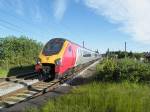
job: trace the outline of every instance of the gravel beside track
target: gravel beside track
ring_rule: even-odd
[[[16,83],[14,82],[6,82],[0,83],[0,97],[4,95],[12,92],[22,88],[26,87],[35,83],[39,81],[37,79],[35,80],[21,80],[21,81]]]
[[[35,79],[30,78],[32,79],[26,80],[24,79],[27,77],[32,77],[30,76],[35,77],[37,74],[35,72],[31,72],[29,73],[25,73],[20,75],[18,79],[17,77],[19,76],[14,76],[3,78],[0,79],[0,97],[1,97],[6,94],[8,94],[19,89],[26,87],[35,83],[39,81],[35,78]]]

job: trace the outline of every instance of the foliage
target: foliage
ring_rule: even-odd
[[[0,77],[3,78],[1,77],[6,77],[6,76],[8,72],[7,70],[0,68]]]
[[[100,64],[97,65],[97,78],[101,80],[102,81],[121,81],[126,80],[136,82],[145,82],[150,81],[150,65],[149,63],[145,63],[133,60],[134,59],[130,59],[126,58],[128,59],[118,59],[120,60],[114,59],[107,59],[103,60]]]
[[[12,67],[19,66],[27,65],[35,63],[35,59],[38,55],[42,47],[42,44],[34,40],[28,38],[24,36],[22,36],[18,38],[14,36],[7,36],[9,37],[1,38],[0,41],[0,67],[6,68],[8,69]]]
[[[119,51],[107,51],[106,54],[109,58],[116,57],[119,59],[121,59],[126,57],[131,58],[135,58],[139,60],[141,57],[144,57],[144,53],[136,53],[129,51],[131,52]]]
[[[121,83],[101,83],[96,82],[89,84],[79,87],[75,89],[70,93],[61,97],[57,98],[59,99],[49,100],[44,106],[37,109],[28,109],[28,111],[26,112],[149,112],[150,108],[150,89],[148,86],[144,85],[140,85],[138,84],[125,82]]]

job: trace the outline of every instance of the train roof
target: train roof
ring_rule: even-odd
[[[71,41],[67,39],[63,38],[52,38],[55,39],[60,39],[65,41],[65,40],[70,42],[84,49],[88,50],[92,52],[95,52],[96,54],[96,51],[94,51],[85,47],[82,46]]]

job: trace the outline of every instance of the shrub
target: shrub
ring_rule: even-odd
[[[109,81],[116,80],[117,82],[118,78],[118,75],[117,77],[118,73],[117,74],[118,69],[117,64],[115,60],[110,59],[108,60],[103,60],[98,66],[97,64],[98,77],[96,77],[103,81]]]
[[[103,81],[121,81],[126,80],[136,82],[145,82],[150,81],[150,64],[146,63],[141,63],[143,62],[136,61],[132,59],[122,59],[118,60],[114,59],[106,59],[101,62],[101,63],[97,65],[97,78]]]
[[[35,61],[35,57],[37,57],[43,45],[41,45],[43,44],[36,41],[23,36],[22,36],[18,38],[14,36],[8,36],[10,37],[6,37],[2,39],[1,37],[0,42],[0,67],[7,68],[15,67],[16,66],[29,65],[34,63]]]

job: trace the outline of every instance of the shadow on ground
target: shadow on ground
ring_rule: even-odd
[[[78,86],[88,84],[97,80],[96,79],[93,75],[92,77],[85,77],[87,78],[83,77],[78,77],[71,82],[70,85],[73,86]]]
[[[13,76],[17,76],[25,74],[32,72],[34,72],[34,65],[29,65],[27,66],[22,66],[10,68],[8,72],[7,77]]]

